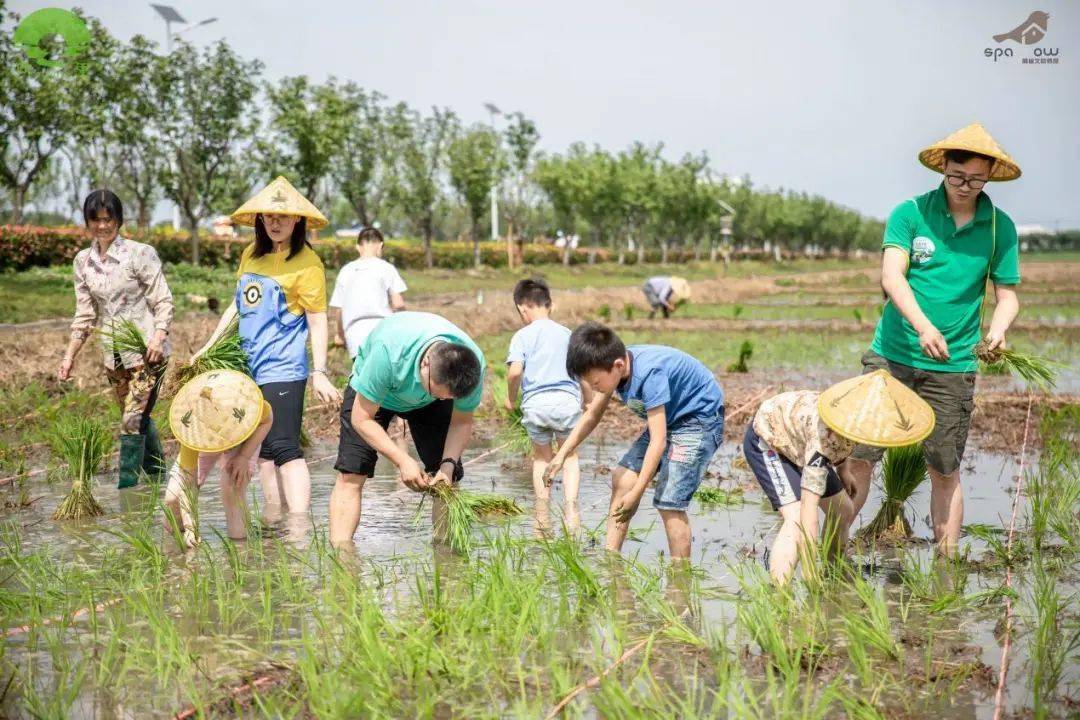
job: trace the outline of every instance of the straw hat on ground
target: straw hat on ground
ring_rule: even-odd
[[[942,140],[928,147],[920,152],[918,158],[925,167],[943,174],[945,165],[944,154],[946,150],[962,150],[977,153],[993,158],[994,162],[989,181],[1009,181],[1020,177],[1021,171],[1018,165],[1001,147],[980,123],[973,123],[953,133]]]
[[[825,424],[836,433],[855,442],[880,447],[895,447],[909,445],[925,439],[934,428],[935,418],[933,410],[923,399],[884,370],[878,370],[836,384],[821,393],[818,400],[818,411]]]
[[[308,228],[316,230],[326,227],[328,223],[326,217],[283,176],[279,176],[247,201],[231,215],[233,222],[240,225],[255,226],[256,215],[261,213],[299,216],[307,219]]]
[[[673,276],[670,280],[672,291],[671,299],[673,303],[690,300],[691,295],[691,287],[687,280],[681,277]]]
[[[203,452],[221,452],[236,446],[245,441],[259,425],[262,413],[263,396],[259,387],[249,376],[234,370],[213,370],[201,374],[187,382],[176,394],[169,411],[169,421],[173,434],[182,445]]]

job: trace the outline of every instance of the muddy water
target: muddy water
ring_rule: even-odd
[[[730,467],[737,448],[729,442],[718,453],[710,469],[713,476],[706,482],[746,487],[745,503],[731,507],[704,509],[695,503],[691,510],[694,533],[694,560],[706,573],[705,587],[730,591],[738,588],[730,566],[745,556],[760,562],[778,523],[749,475]],[[79,529],[47,519],[64,493],[58,486],[37,485],[30,496],[41,498],[17,516],[8,516],[22,523],[24,550],[44,549],[51,554],[93,567],[104,546],[120,542],[102,530],[121,528],[124,509],[135,510],[155,501],[148,487],[119,492],[110,483],[103,483],[97,496],[109,515]],[[431,552],[429,513],[418,511],[418,496],[398,484],[385,461],[365,487],[363,516],[356,540],[358,553],[376,561]],[[977,453],[964,468],[966,522],[999,526],[1007,522],[1017,462],[1013,457]],[[537,531],[538,519],[532,515],[530,468],[522,458],[494,455],[467,467],[466,486],[478,490],[490,490],[516,499],[531,512],[508,522],[513,531],[528,535]],[[583,485],[579,501],[583,543],[602,543],[602,534],[588,531],[602,528],[609,499],[609,469],[616,465],[625,443],[590,443],[582,449]],[[649,495],[645,496],[624,551],[648,563],[666,552],[666,540]],[[996,670],[1001,652],[993,633],[996,616],[966,620],[948,641],[981,647],[981,661]],[[992,714],[992,690],[955,693],[944,699],[935,716],[958,718],[989,718]],[[224,529],[222,509],[213,477],[203,490],[200,508],[201,533],[208,543],[218,544],[213,528]],[[312,504],[316,525],[325,525],[326,510],[333,483],[332,460],[313,464]],[[921,489],[911,503],[917,553],[930,557],[932,532],[928,523],[928,488]],[[897,595],[899,562],[893,557],[863,558],[868,570],[885,585],[887,597]],[[8,639],[7,654],[14,662],[32,662],[47,671],[49,660],[46,650],[20,657],[21,638]],[[708,599],[703,606],[705,622],[733,618],[730,600]],[[278,533],[304,543],[308,526],[283,520],[275,524]],[[1020,706],[1025,695],[1022,673],[1013,671],[1009,688],[1014,708]],[[562,488],[555,487],[550,517],[538,521],[560,526]],[[74,710],[79,716],[97,717],[95,699],[88,694],[84,702],[76,702]],[[997,585],[998,579],[971,576],[967,593]],[[868,522],[879,504],[876,488],[860,521]],[[1013,667],[1023,666],[1022,648],[1018,648]],[[326,447],[310,454],[315,459],[331,453]],[[981,544],[974,540],[974,558],[982,554]]]

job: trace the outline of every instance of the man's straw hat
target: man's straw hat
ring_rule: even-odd
[[[673,302],[688,301],[691,296],[691,287],[687,280],[681,277],[673,276],[670,280],[672,291],[671,298]]]
[[[220,452],[234,447],[248,439],[260,423],[262,412],[263,396],[259,387],[249,376],[234,370],[213,370],[201,374],[187,382],[176,394],[169,411],[169,421],[173,434],[182,445],[203,452]]]
[[[935,416],[931,406],[883,369],[834,384],[819,395],[818,403],[819,414],[827,426],[839,435],[862,444],[883,447],[893,447],[909,445],[925,439],[934,428]]]
[[[283,176],[279,176],[247,201],[231,215],[233,222],[240,225],[254,226],[257,214],[277,214],[298,216],[306,218],[309,229],[320,229],[326,227],[328,223],[326,217]]]
[[[945,138],[921,151],[918,157],[921,163],[928,168],[943,174],[945,165],[944,154],[946,150],[963,150],[977,153],[993,158],[995,162],[991,170],[989,181],[1008,181],[1021,177],[1021,170],[1015,162],[1001,147],[980,123],[973,123],[953,133]]]

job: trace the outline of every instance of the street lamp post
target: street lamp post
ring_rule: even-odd
[[[497,240],[499,236],[498,211],[498,201],[497,184],[493,175],[490,193],[491,217],[491,240]],[[496,132],[495,127],[495,117],[502,114],[498,107],[491,103],[485,103],[484,105],[489,114],[491,126],[494,134]]]
[[[173,48],[173,39],[184,32],[216,22],[217,18],[208,18],[194,24],[189,24],[172,5],[150,4],[165,22],[166,26],[166,52],[171,55]],[[179,230],[181,221],[179,205],[174,203],[173,208],[173,217],[172,222],[174,230]],[[189,25],[173,34],[172,27],[173,22]]]

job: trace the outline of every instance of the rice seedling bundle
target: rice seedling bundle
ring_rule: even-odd
[[[744,340],[739,351],[738,359],[727,367],[727,372],[738,373],[745,373],[749,372],[747,361],[753,355],[753,344],[748,340]]]
[[[164,398],[171,398],[187,382],[200,374],[214,370],[234,370],[250,375],[247,360],[247,356],[242,346],[238,329],[238,324],[235,320],[218,339],[202,355],[178,367],[168,373],[160,395]]]
[[[60,504],[53,515],[54,519],[75,519],[100,516],[105,512],[94,498],[92,492],[93,478],[112,448],[113,438],[110,428],[96,419],[70,416],[62,416],[50,431],[49,441],[54,453],[66,462],[73,476],[71,491]]]
[[[429,488],[428,492],[444,501],[447,506],[445,535],[452,548],[461,551],[467,551],[471,545],[471,534],[473,525],[482,517],[503,516],[514,516],[522,514],[524,510],[512,499],[489,493],[479,493],[454,487],[443,482]]]
[[[901,539],[911,536],[911,527],[903,513],[903,506],[927,476],[927,472],[922,443],[916,443],[911,445],[887,449],[882,464],[884,497],[882,505],[875,517],[867,526],[860,531],[859,536],[868,539]]]
[[[708,486],[709,487],[701,487],[694,493],[694,499],[698,500],[703,506],[730,506],[741,505],[743,502],[743,490],[740,488],[726,489]]]
[[[123,318],[118,321],[114,321],[109,328],[102,328],[98,331],[107,349],[116,354],[134,354],[144,358],[147,352],[147,344],[140,330],[130,319]]]
[[[977,344],[973,350],[974,356],[987,366],[989,372],[993,374],[1002,374],[1009,370],[1029,384],[1045,391],[1052,389],[1055,385],[1059,371],[1065,368],[1065,365],[1037,356],[1008,349],[997,348],[991,351],[985,338]]]
[[[520,455],[526,455],[532,451],[532,442],[522,423],[523,414],[516,402],[513,410],[506,410],[502,401],[508,397],[508,385],[504,371],[495,373],[492,382],[492,388],[495,405],[504,423],[497,436],[496,442],[507,446],[509,452]]]

